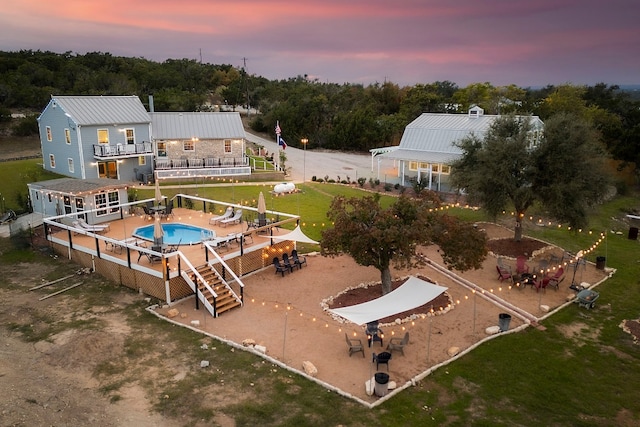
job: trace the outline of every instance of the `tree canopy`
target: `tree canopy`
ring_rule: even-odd
[[[536,202],[540,202],[551,216],[576,228],[585,227],[587,219],[587,208],[600,200],[607,189],[608,180],[604,170],[605,153],[597,138],[597,134],[587,121],[574,114],[561,113],[550,118],[539,141],[527,117],[505,116],[496,119],[483,139],[473,134],[457,143],[463,153],[462,157],[453,163],[451,175],[452,183],[467,193],[470,202],[477,203],[495,217],[504,210],[513,207],[516,218],[514,239],[520,240],[522,236],[521,222],[527,210]]]
[[[540,88],[520,88],[514,85],[494,87],[490,82],[473,83],[463,88],[448,80],[417,84],[411,87],[402,87],[389,81],[367,85],[349,83],[339,84],[324,82],[301,75],[289,79],[272,81],[247,71],[246,64],[241,67],[203,63],[193,59],[169,59],[160,63],[137,57],[127,58],[100,52],[81,54],[23,50],[15,52],[0,52],[0,108],[35,113],[42,111],[52,95],[138,95],[144,105],[148,105],[149,95],[153,94],[156,111],[207,111],[248,105],[260,111],[248,121],[253,131],[273,133],[275,121],[279,121],[289,145],[302,148],[300,139],[308,139],[307,149],[323,148],[345,151],[361,151],[399,144],[406,125],[423,113],[465,113],[471,105],[479,105],[489,114],[535,114],[545,121],[558,112],[574,112],[592,123],[601,134],[609,152],[618,160],[629,163],[640,163],[640,92],[599,84],[592,87],[565,85]]]
[[[432,203],[426,199],[411,199],[403,195],[387,208],[383,208],[380,203],[380,196],[376,194],[360,198],[335,197],[326,216],[335,223],[333,227],[323,230],[321,244],[322,253],[331,256],[347,253],[360,265],[374,267],[380,271],[383,295],[391,291],[391,264],[396,268],[408,268],[422,263],[416,252],[420,245],[438,244],[441,248],[445,264],[449,267],[464,271],[474,268],[479,268],[487,253],[486,235],[469,224],[435,210]]]

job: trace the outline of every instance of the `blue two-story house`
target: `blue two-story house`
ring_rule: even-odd
[[[38,118],[44,169],[67,176],[82,179],[110,178],[125,181],[148,181],[152,174],[154,151],[151,139],[151,117],[137,96],[52,96],[51,100]]]

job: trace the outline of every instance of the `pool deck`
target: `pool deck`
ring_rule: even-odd
[[[246,220],[238,224],[216,225],[208,223],[214,214],[182,208],[174,208],[172,217],[162,220],[162,224],[173,223],[182,223],[214,231],[218,237],[235,236],[241,233],[246,234],[243,246],[246,249],[256,245],[264,245],[270,243],[269,234],[265,233],[260,233],[255,228],[248,232]],[[127,215],[124,219],[109,222],[110,228],[98,235],[116,241],[121,241],[131,238],[134,231],[137,228],[154,224],[154,218],[146,215]],[[206,250],[201,243],[180,245],[179,250],[195,267],[206,263]],[[108,240],[100,239],[99,250],[103,253],[123,260],[127,260],[127,251],[120,246]],[[82,247],[95,250],[96,246],[96,240],[93,234],[80,234],[72,233],[73,247]],[[232,239],[227,246],[221,247],[217,252],[223,258],[236,256],[235,253],[239,250],[240,244],[236,239]],[[135,258],[132,254],[132,263],[136,263],[160,272],[163,265],[159,263],[152,263],[145,257],[141,257],[138,261],[138,253],[134,252]],[[54,229],[52,235],[61,240],[68,242],[68,232],[63,229]],[[271,228],[273,235],[283,234],[291,231],[274,226]],[[147,240],[145,247],[151,249],[152,242]]]

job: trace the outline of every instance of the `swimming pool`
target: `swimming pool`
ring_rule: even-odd
[[[163,240],[164,244],[173,245],[177,244],[184,245],[197,244],[202,241],[203,236],[208,236],[215,233],[211,230],[186,224],[178,223],[167,223],[162,225],[164,235]],[[153,241],[154,225],[152,224],[134,229],[133,236],[143,239]]]

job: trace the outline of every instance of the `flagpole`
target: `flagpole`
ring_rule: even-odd
[[[280,159],[279,161],[280,148],[279,140],[280,138],[280,133],[279,120],[277,120],[276,128],[276,133],[277,155],[273,157],[275,157],[275,163],[277,167],[278,170],[279,168]]]

